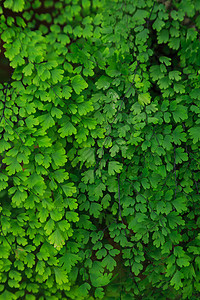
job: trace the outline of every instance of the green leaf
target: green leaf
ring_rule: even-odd
[[[24,76],[30,76],[31,75],[34,68],[34,65],[31,63],[28,64],[28,65],[24,67],[22,72],[26,75]]]
[[[181,161],[187,161],[188,159],[188,154],[184,152],[184,149],[179,147],[175,149],[175,162],[178,164],[183,162]]]
[[[138,275],[143,268],[143,265],[139,263],[135,262],[134,262],[131,267],[133,273],[137,276],[138,276]]]
[[[44,227],[44,231],[45,230],[47,235],[50,235],[52,232],[55,226],[55,222],[51,219],[49,219]]]
[[[71,198],[69,198],[65,199],[66,208],[67,207],[68,207],[72,210],[77,208],[78,205],[75,199]]]
[[[158,44],[167,43],[169,39],[169,30],[166,29],[162,29],[158,34]]]
[[[177,225],[184,225],[185,223],[184,219],[183,221],[181,217],[181,216],[178,215],[177,212],[173,212],[175,211],[171,212],[169,212],[171,213],[167,215],[167,217],[169,224],[170,228],[174,229],[175,227],[176,229]]]
[[[170,80],[174,80],[178,81],[181,80],[181,75],[180,77],[181,73],[180,71],[170,71],[169,74],[169,78]]]
[[[44,157],[42,154],[39,153],[35,155],[35,161],[40,165],[44,164],[43,163]]]
[[[65,165],[65,164],[67,160],[65,152],[65,150],[66,149],[62,148],[62,144],[61,143],[57,143],[55,147],[54,146],[54,151],[51,155],[54,162],[57,166],[61,166]]]
[[[170,85],[171,82],[167,76],[164,77],[159,79],[158,82],[160,88],[163,89],[167,89]]]
[[[60,132],[60,136],[63,138],[67,136],[69,136],[73,134],[76,134],[77,133],[77,129],[75,128],[71,122],[64,123],[64,126],[61,127],[58,131],[59,134]]]
[[[81,260],[81,257],[79,255],[68,252],[65,252],[65,253],[59,260],[64,270],[68,273],[70,273],[72,269],[72,267],[76,265],[77,262]]]
[[[111,200],[111,196],[108,194],[106,194],[102,199],[101,203],[104,209],[106,209],[109,205]]]
[[[42,261],[39,260],[36,266],[36,273],[37,271],[39,275],[43,275],[45,270],[45,263],[46,262]]]
[[[176,109],[174,109],[176,110],[172,112],[175,122],[180,122],[182,120],[186,120],[188,117],[187,111],[187,107],[185,107],[182,105],[178,105]]]
[[[65,244],[65,238],[63,236],[62,232],[57,228],[49,237],[50,244],[53,244],[55,249],[60,250]]]
[[[20,54],[18,55],[16,55],[10,64],[11,67],[16,68],[17,66],[21,66],[25,64],[25,60],[22,58]]]
[[[114,270],[114,269],[117,264],[115,260],[115,259],[112,258],[112,256],[108,255],[103,259],[102,264],[102,266],[107,268],[110,272]]]
[[[153,29],[157,30],[158,32],[161,31],[162,27],[163,28],[165,24],[165,22],[158,18],[157,17],[153,24]]]
[[[171,285],[174,285],[175,290],[177,290],[181,288],[182,286],[183,288],[183,283],[181,281],[182,277],[183,279],[184,277],[183,273],[177,270],[174,275],[170,281]]]
[[[99,287],[100,288],[96,288],[95,291],[95,298],[103,299],[103,298],[105,294],[103,288]]]
[[[27,265],[28,268],[33,268],[33,267],[35,264],[35,255],[31,254],[33,253],[28,253],[24,260],[24,261]]]
[[[115,175],[115,173],[120,173],[123,167],[124,166],[120,163],[116,161],[110,161],[108,164],[108,174],[111,175]]]
[[[98,218],[102,209],[102,208],[101,204],[97,203],[93,203],[95,202],[91,203],[90,207],[89,212],[92,216],[93,214],[95,218]]]
[[[4,182],[0,181],[0,191],[1,191],[7,188],[8,187],[8,183],[6,182]]]
[[[50,113],[43,115],[38,117],[39,121],[40,121],[42,126],[44,130],[46,130],[55,125],[55,122]]]
[[[144,94],[139,94],[138,97],[138,103],[143,106],[149,104],[150,104],[151,100],[151,97],[149,93],[142,93]]]
[[[0,142],[0,153],[3,153],[4,151],[9,149],[10,147],[11,149],[11,144],[7,141],[6,141],[3,139],[1,139]]]
[[[178,212],[182,213],[180,212],[187,210],[187,202],[185,198],[186,197],[181,196],[183,197],[179,197],[174,200],[173,200],[172,204],[173,204],[177,211]]]
[[[116,77],[120,75],[120,71],[118,71],[116,63],[112,63],[106,70],[106,74],[111,77]]]
[[[2,160],[3,162],[3,163],[7,164],[6,170],[8,171],[8,175],[12,175],[22,170],[22,167],[18,162],[16,158],[17,157],[7,157]]]
[[[62,92],[62,94],[65,99],[69,99],[71,95],[72,91],[72,88],[69,86],[64,86]]]
[[[94,170],[90,169],[92,170],[89,170],[83,173],[83,177],[82,180],[86,185],[89,181],[90,184],[94,183]]]
[[[189,266],[190,264],[190,258],[187,256],[182,257],[184,258],[178,258],[176,261],[177,265],[182,268],[183,267]]]
[[[95,161],[95,155],[94,148],[91,148],[87,147],[83,149],[82,148],[79,152],[80,156],[80,161],[85,162],[87,163],[88,167],[94,165]]]
[[[176,83],[174,85],[174,89],[176,93],[178,93],[183,94],[185,91],[185,86],[184,85],[179,83],[180,84]]]
[[[179,258],[184,256],[185,254],[185,253],[182,247],[180,246],[176,246],[174,249],[174,254],[176,257],[180,257]]]
[[[69,211],[67,211],[65,215],[67,221],[76,222],[80,221],[79,220],[79,217],[77,212]]]
[[[77,75],[73,77],[72,76],[71,83],[73,88],[76,93],[77,94],[79,95],[82,91],[83,90],[87,88],[88,86],[87,82],[85,81],[81,75]]]
[[[7,8],[8,8],[14,11],[15,12],[21,12],[24,8],[25,0],[8,0],[4,1],[4,7]]]
[[[62,185],[62,188],[66,196],[69,197],[73,195],[75,192],[76,194],[76,188],[73,183],[69,183]]]
[[[56,70],[52,70],[51,72],[53,84],[55,84],[62,81],[63,77],[64,70],[60,69],[54,69]]]
[[[128,125],[124,125],[126,126],[121,127],[118,129],[119,135],[119,137],[125,137],[127,132],[130,130],[130,126]]]
[[[173,50],[178,50],[179,48],[181,39],[180,38],[172,37],[169,39],[169,43],[168,43],[170,48],[175,49]]]
[[[38,215],[41,223],[44,223],[49,215],[48,209],[47,211],[45,208],[42,208],[39,212],[39,214]]]
[[[107,250],[104,248],[101,249],[96,252],[96,256],[98,260],[99,258],[99,260],[106,256],[107,254]]]
[[[96,268],[92,268],[90,271],[90,276],[91,282],[94,287],[99,287],[106,286],[109,282],[112,276],[112,274],[102,274],[102,271],[101,273],[98,267],[97,271]],[[96,272],[94,271],[96,270]]]
[[[19,189],[12,198],[13,203],[17,204],[15,205],[18,206],[27,199],[28,196],[26,191],[21,192]]]
[[[55,221],[58,221],[62,219],[64,212],[59,210],[52,210],[50,213],[51,219]]]
[[[88,292],[91,288],[91,286],[86,282],[82,284],[81,284],[78,289],[78,294],[83,297],[84,297],[88,296]]]
[[[178,125],[173,132],[173,140],[175,144],[181,145],[181,141],[186,142],[186,134],[184,133],[181,125]]]
[[[14,270],[11,270],[9,273],[9,278],[13,279],[17,279],[15,280],[20,281],[22,278],[20,273]]]
[[[194,145],[195,144],[199,141],[200,141],[200,126],[195,126],[197,127],[193,127],[188,130],[190,135],[193,140]]]
[[[51,145],[51,139],[47,136],[43,136],[45,137],[39,137],[37,140],[39,148],[40,147],[48,147],[46,148],[51,147],[52,143]]]
[[[64,180],[70,179],[69,178],[69,174],[67,171],[66,173],[64,169],[58,169],[60,170],[56,170],[53,174],[54,179],[55,178],[57,182],[61,183],[65,181]]]
[[[51,112],[52,117],[56,116],[56,118],[61,119],[63,114],[63,111],[55,107],[52,107]]]
[[[102,75],[95,84],[97,88],[97,89],[101,89],[105,90],[109,88],[110,86],[111,81],[112,81],[109,77]]]
[[[112,157],[114,157],[116,154],[117,153],[119,152],[119,148],[117,144],[116,143],[113,147],[112,146],[110,150],[111,156]]]
[[[198,34],[194,28],[189,28],[187,31],[186,41],[187,40],[194,41],[196,39],[197,35]]]
[[[171,58],[165,56],[161,56],[159,59],[161,63],[163,63],[167,66],[171,65]]]
[[[93,111],[93,107],[91,102],[89,101],[85,102],[83,102],[79,104],[78,105],[78,112],[80,116],[85,115],[89,114],[88,113],[88,112]]]
[[[60,268],[56,267],[57,268],[54,268],[56,283],[59,285],[65,284],[69,282],[68,277],[65,271]]]
[[[16,300],[17,298],[18,297],[14,294],[6,290],[4,290],[0,297],[1,300],[5,299],[6,300]],[[9,1],[11,0],[6,0]]]

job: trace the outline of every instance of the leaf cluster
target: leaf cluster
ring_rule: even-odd
[[[199,39],[200,21],[200,4],[198,0],[164,1],[147,0],[64,0],[60,1],[46,0],[3,0],[0,10],[1,57],[8,60],[12,73],[9,81],[1,80],[0,89],[0,299],[79,299],[167,299],[170,293],[170,299],[198,299],[200,291],[200,212],[199,189],[200,176],[199,167],[200,125],[200,43]]]

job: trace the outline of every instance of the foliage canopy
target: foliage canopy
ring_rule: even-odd
[[[199,38],[200,22],[200,0],[165,1],[141,0],[3,0],[0,9],[1,61],[9,75],[1,76],[0,93],[0,284],[1,299],[52,299],[91,299],[166,299],[170,293],[170,299],[197,299],[200,294],[200,202],[199,194],[200,96],[200,42]]]

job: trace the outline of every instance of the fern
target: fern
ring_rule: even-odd
[[[200,6],[197,0],[166,1],[116,0],[64,0],[60,1],[46,0],[3,0],[0,9],[1,60],[0,109],[0,275],[0,299],[149,299],[178,299],[197,299],[199,295],[200,242],[199,237],[199,195],[200,95],[199,74],[200,54],[199,30],[200,26],[199,17]]]

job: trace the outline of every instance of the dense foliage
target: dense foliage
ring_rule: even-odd
[[[200,199],[199,194],[200,96],[200,42],[199,38],[200,22],[200,0],[165,1],[141,0],[3,0],[0,7],[1,61],[0,111],[0,299],[52,299],[149,299],[197,299],[200,295]]]

